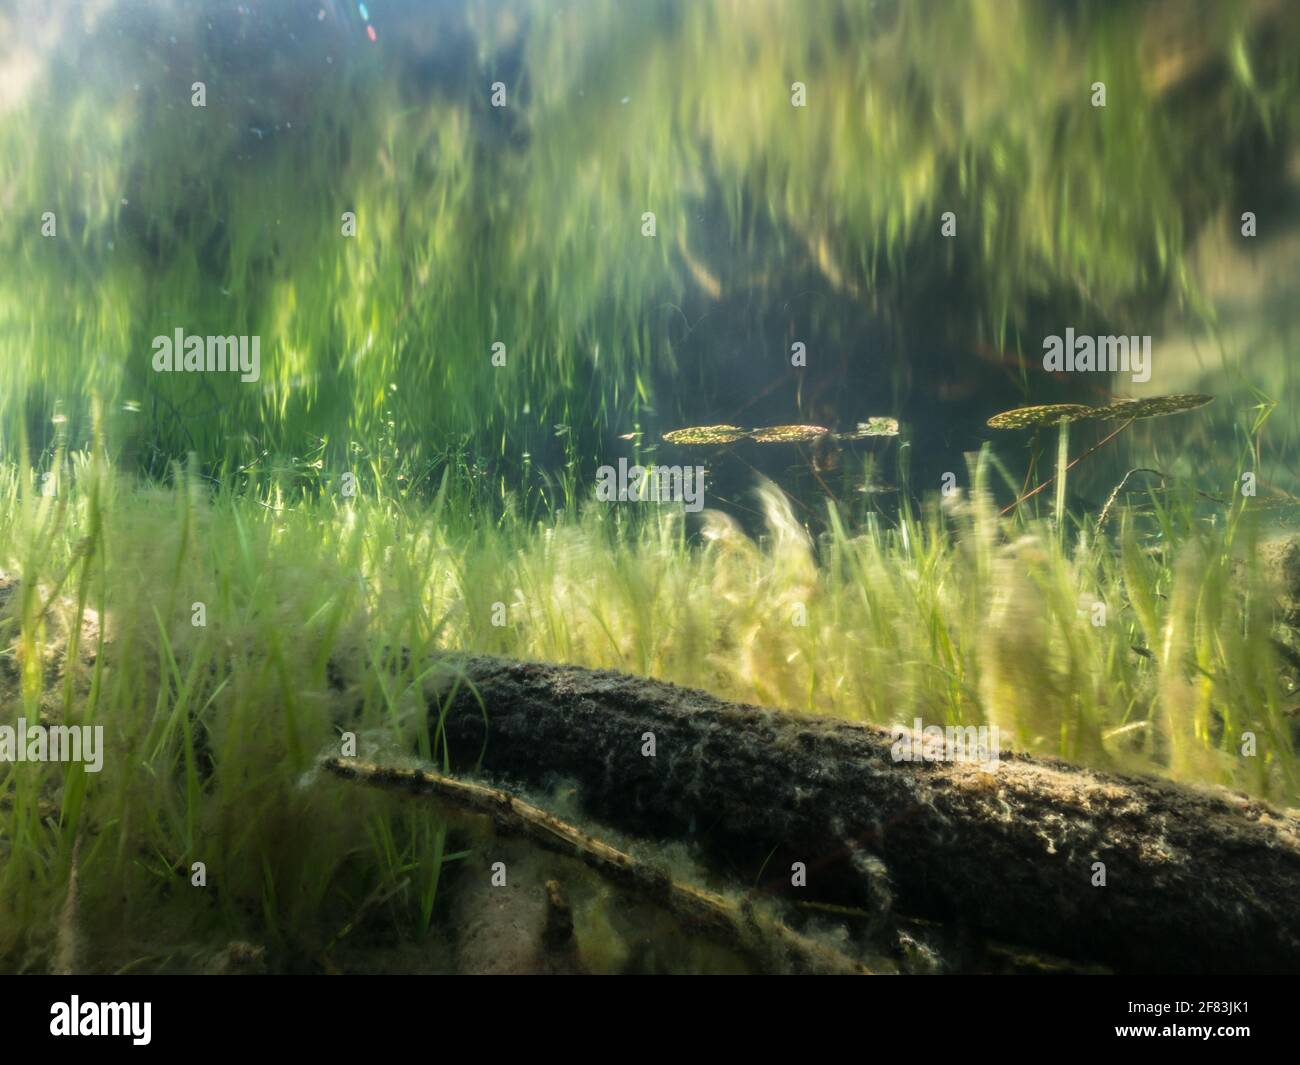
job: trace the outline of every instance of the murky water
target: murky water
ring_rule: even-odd
[[[472,951],[527,956],[566,919],[585,951],[545,965],[606,971],[759,969],[731,944],[690,945],[654,904],[626,912],[602,875],[544,863],[512,843],[522,901],[507,912],[481,880],[485,830],[314,772],[326,756],[451,765],[429,663],[451,652],[487,653],[671,680],[729,699],[865,723],[1001,728],[1009,747],[1108,771],[1152,773],[1293,804],[1298,791],[1295,530],[1299,512],[1300,16],[1285,4],[906,3],[901,0],[388,0],[253,4],[51,0],[0,12],[0,615],[4,719],[103,728],[103,785],[61,765],[0,765],[0,893],[17,892],[13,918],[0,918],[0,964],[121,966],[142,926],[163,928],[146,968],[481,969]],[[512,771],[535,799],[719,892],[718,913],[762,881],[764,905],[843,959],[906,970],[1015,968],[923,925],[951,901],[920,897],[905,919],[882,913],[880,883],[922,883],[862,857],[871,900],[831,893],[793,910],[786,866],[835,867],[824,836],[715,840],[711,809],[658,811],[691,831],[616,835],[618,807],[582,805],[599,787],[548,773],[569,742]],[[220,870],[221,900],[169,894],[198,864]],[[137,866],[77,841],[115,831]],[[1063,967],[1126,961],[1102,949]],[[56,834],[41,817],[78,809]],[[142,899],[125,918],[106,899]]]

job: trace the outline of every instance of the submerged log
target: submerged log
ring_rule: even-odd
[[[765,870],[768,890],[794,898],[898,912],[949,922],[983,935],[1129,971],[1300,972],[1300,819],[1234,793],[1198,791],[1151,779],[1121,776],[1003,751],[992,766],[959,761],[894,761],[890,730],[722,701],[699,691],[613,672],[482,657],[459,657],[429,716],[435,744],[446,746],[453,771],[483,771],[536,786],[574,780],[588,815],[633,834],[693,840],[714,866],[749,885]],[[795,886],[798,863],[806,870],[806,886]]]

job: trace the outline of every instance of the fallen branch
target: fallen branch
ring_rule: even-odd
[[[541,847],[580,860],[605,877],[660,904],[685,926],[713,937],[746,955],[767,971],[869,974],[866,968],[837,951],[800,934],[774,918],[760,914],[750,903],[736,903],[719,895],[680,882],[542,810],[499,789],[427,771],[389,767],[337,757],[326,761],[324,767],[337,775],[367,783],[431,796],[467,811],[488,816],[502,835],[524,838]],[[557,905],[558,890],[546,885],[553,910]]]
[[[431,707],[430,723],[439,757],[445,747],[454,770],[481,767],[499,776],[544,787],[557,778],[576,781],[583,806],[594,819],[649,838],[690,838],[715,866],[745,880],[768,863],[768,891],[880,912],[891,901],[903,913],[957,923],[988,938],[1132,971],[1300,971],[1300,819],[1238,794],[1194,790],[1151,779],[1125,777],[1003,752],[993,773],[969,762],[892,759],[893,737],[888,729],[724,702],[702,692],[613,672],[481,657],[449,658],[446,695]],[[806,868],[806,887],[791,886],[795,862]]]

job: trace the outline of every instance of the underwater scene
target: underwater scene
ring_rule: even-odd
[[[1300,3],[1267,0],[0,0],[0,974],[1276,974],[1300,969]]]

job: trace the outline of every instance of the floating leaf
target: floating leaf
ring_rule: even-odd
[[[1078,420],[1095,416],[1095,409],[1086,405],[1072,404],[1052,404],[1018,408],[997,414],[987,420],[987,426],[996,429],[1019,429],[1037,426],[1056,425],[1065,420]]]
[[[1094,409],[1091,416],[1095,418],[1111,420],[1165,416],[1195,409],[1206,405],[1213,401],[1213,396],[1202,394],[1178,394],[1144,398],[1117,400],[1105,406]]]
[[[813,441],[830,435],[830,431],[824,427],[809,425],[782,425],[755,430],[749,435],[757,443],[800,443]]]
[[[879,436],[897,436],[899,432],[899,423],[896,418],[881,416],[868,418],[867,422],[860,422],[854,431],[834,434],[836,440],[855,440]]]
[[[667,443],[684,446],[718,446],[733,443],[746,437],[749,433],[744,429],[730,425],[714,425],[679,429],[663,434],[663,440]]]

